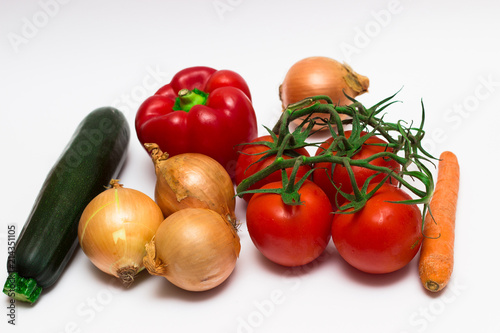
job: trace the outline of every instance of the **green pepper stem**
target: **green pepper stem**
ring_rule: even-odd
[[[3,293],[12,298],[24,302],[33,303],[37,300],[41,293],[42,289],[33,278],[27,278],[21,277],[17,272],[13,272],[9,274],[9,275],[3,289]]]
[[[174,105],[173,110],[178,111],[184,111],[189,112],[193,106],[198,105],[205,105],[208,98],[208,94],[195,88],[193,90],[185,89],[181,89],[178,93],[178,97],[177,97]]]

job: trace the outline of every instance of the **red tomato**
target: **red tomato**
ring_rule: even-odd
[[[331,225],[332,215],[328,198],[318,186],[307,179],[298,191],[303,204],[293,206],[284,204],[280,195],[272,193],[257,193],[252,196],[247,208],[246,221],[249,234],[254,244],[261,253],[270,260],[278,264],[292,267],[306,264],[317,258],[325,249],[331,237]],[[278,188],[282,186],[281,182],[274,182],[266,185],[262,188]]]
[[[364,272],[377,274],[393,272],[407,265],[414,257],[419,249],[422,237],[421,232],[422,217],[419,208],[414,204],[400,204],[387,202],[392,201],[410,200],[410,196],[400,188],[389,184],[384,184],[367,202],[359,212],[348,214],[335,214],[332,223],[332,235],[333,241],[340,255],[351,265]],[[375,186],[370,184],[369,189]]]
[[[345,193],[351,193],[353,190],[347,170],[343,165],[340,165],[324,162],[315,164],[316,169],[313,174],[313,181],[322,188],[329,198],[332,206],[333,210],[337,210],[337,206],[335,200],[336,197],[340,207],[345,201],[345,198],[339,194],[337,196],[337,189],[333,186],[332,181]],[[369,144],[380,143],[387,143],[378,137],[373,136],[367,140],[365,144],[361,148],[352,158],[356,160],[370,157],[371,155],[385,151],[391,151],[391,149],[387,149],[383,146],[374,146]],[[365,181],[376,172],[367,168],[352,166],[358,187],[362,187]],[[391,159],[378,158],[369,163],[373,165],[387,167],[397,172],[401,169],[399,163]],[[318,155],[330,146],[334,138],[330,138],[318,148],[315,155]],[[373,178],[370,183],[379,183],[387,174],[380,174]],[[396,185],[397,183],[394,179],[390,178],[386,181]],[[352,131],[345,131],[345,136],[349,138]],[[362,136],[368,133],[362,132]]]
[[[257,162],[264,154],[259,154],[267,151],[270,149],[265,145],[244,145],[238,158],[235,173],[235,181],[237,185],[246,178],[267,167],[275,160],[275,155],[267,158],[259,162]],[[279,170],[259,181],[250,187],[249,190],[254,189],[258,189],[267,184],[272,182],[281,181],[281,170]],[[296,179],[302,178],[311,168],[309,165],[304,165],[299,168]],[[265,141],[270,142],[274,141],[270,135],[267,135],[256,138],[251,142]],[[298,154],[306,156],[310,155],[304,147],[296,150]],[[253,194],[245,194],[243,198],[248,202]],[[293,168],[288,168],[286,171],[289,177]],[[290,159],[291,157],[283,154],[283,159]]]

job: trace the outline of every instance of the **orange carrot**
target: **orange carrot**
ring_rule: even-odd
[[[443,289],[450,279],[453,270],[454,260],[455,221],[459,187],[460,172],[457,157],[451,152],[446,151],[441,154],[438,169],[438,176],[433,196],[430,205],[430,213],[426,213],[424,228],[424,239],[422,243],[419,261],[419,273],[422,284],[428,290],[432,292],[437,292]]]

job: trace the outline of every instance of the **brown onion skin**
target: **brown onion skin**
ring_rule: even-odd
[[[151,154],[157,178],[155,189],[155,200],[161,209],[165,218],[177,211],[187,208],[202,208],[214,210],[228,218],[232,223],[236,224],[236,218],[234,212],[236,203],[234,185],[227,171],[214,159],[206,155],[195,153],[186,153],[169,157],[167,153],[163,153],[156,144],[145,144]]]
[[[348,105],[352,103],[344,94],[354,98],[368,91],[369,83],[368,78],[353,71],[347,64],[343,64],[333,59],[326,57],[309,57],[301,60],[292,65],[286,74],[285,78],[279,89],[279,94],[283,110],[290,104],[295,103],[312,96],[325,95],[330,97],[335,105],[342,106]],[[297,124],[302,120],[296,120]],[[320,116],[325,117],[325,115]]]
[[[144,258],[144,265],[150,274],[162,276],[181,289],[198,292],[212,289],[218,286],[226,280],[234,270],[240,250],[240,240],[233,226],[219,214],[209,209],[193,208],[187,208],[171,215],[163,221],[152,240],[146,246],[147,254]]]
[[[142,192],[128,188],[123,188],[116,181],[112,180],[111,187],[100,194],[89,203],[82,214],[78,228],[78,237],[81,248],[86,255],[97,268],[106,273],[120,278],[126,284],[132,283],[135,275],[144,268],[142,259],[145,254],[145,245],[154,235],[157,229],[164,220],[163,214],[158,206],[152,199]]]

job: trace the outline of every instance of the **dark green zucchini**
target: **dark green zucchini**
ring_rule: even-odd
[[[53,285],[60,276],[78,244],[77,233],[80,216],[87,205],[92,199],[105,189],[111,179],[116,177],[124,162],[130,138],[130,128],[123,114],[112,107],[104,107],[95,110],[86,116],[79,125],[70,141],[48,175],[34,204],[31,212],[17,240],[14,253],[9,256],[7,266],[9,274],[3,292],[12,298],[32,303],[36,301],[42,290]]]

